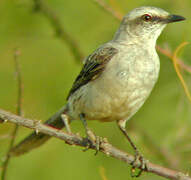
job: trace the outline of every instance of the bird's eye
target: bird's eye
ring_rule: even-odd
[[[148,14],[144,14],[142,17],[143,20],[147,22],[152,20],[152,16]]]

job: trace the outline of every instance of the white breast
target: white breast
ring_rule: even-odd
[[[149,95],[158,77],[159,67],[159,60],[156,51],[154,54],[150,55],[149,52],[142,49],[138,52],[137,46],[135,50],[132,45],[131,47],[121,48],[118,54],[108,63],[106,68],[100,77],[93,81],[83,86],[77,91],[74,94],[71,98],[69,103],[71,116],[75,119],[79,117],[79,113],[85,113],[87,119],[92,120],[110,121],[124,119],[129,119],[142,105],[145,101]]]

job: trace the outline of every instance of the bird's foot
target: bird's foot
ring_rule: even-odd
[[[97,155],[97,153],[98,153],[100,149],[100,145],[102,141],[102,138],[98,136],[96,136],[88,127],[86,133],[88,135],[86,136],[88,137],[84,138],[86,146],[87,147],[83,150],[84,152],[88,150],[92,147],[93,148],[95,148],[95,155]]]
[[[136,151],[134,161],[130,164],[132,165],[131,172],[131,176],[133,177],[137,177],[141,176],[141,175],[143,171],[147,171],[147,166],[148,160],[145,159],[139,152],[140,151]],[[139,170],[136,174],[136,168],[139,168]]]

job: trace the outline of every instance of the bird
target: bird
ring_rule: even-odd
[[[139,157],[139,151],[129,136],[126,130],[126,123],[141,107],[149,96],[159,76],[160,62],[156,49],[156,42],[159,36],[167,24],[185,20],[183,16],[171,14],[161,8],[149,6],[143,6],[134,9],[125,15],[117,31],[114,35],[113,39],[100,46],[84,60],[84,64],[79,74],[75,80],[71,89],[67,97],[67,101],[66,105],[45,123],[60,129],[71,121],[81,119],[87,131],[88,130],[86,120],[97,120],[103,122],[107,122],[116,121],[119,128],[128,140],[135,151],[136,156]],[[49,137],[41,133],[37,134],[34,133],[12,149],[12,154],[17,155],[21,154],[41,145],[43,143],[49,139]]]

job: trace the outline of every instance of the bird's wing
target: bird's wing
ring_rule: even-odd
[[[77,77],[71,89],[67,98],[67,101],[71,95],[78,89],[82,86],[95,79],[100,76],[106,65],[112,58],[116,53],[117,55],[118,50],[113,47],[104,47],[97,49],[94,53],[90,55],[86,58],[85,63],[80,73]]]

